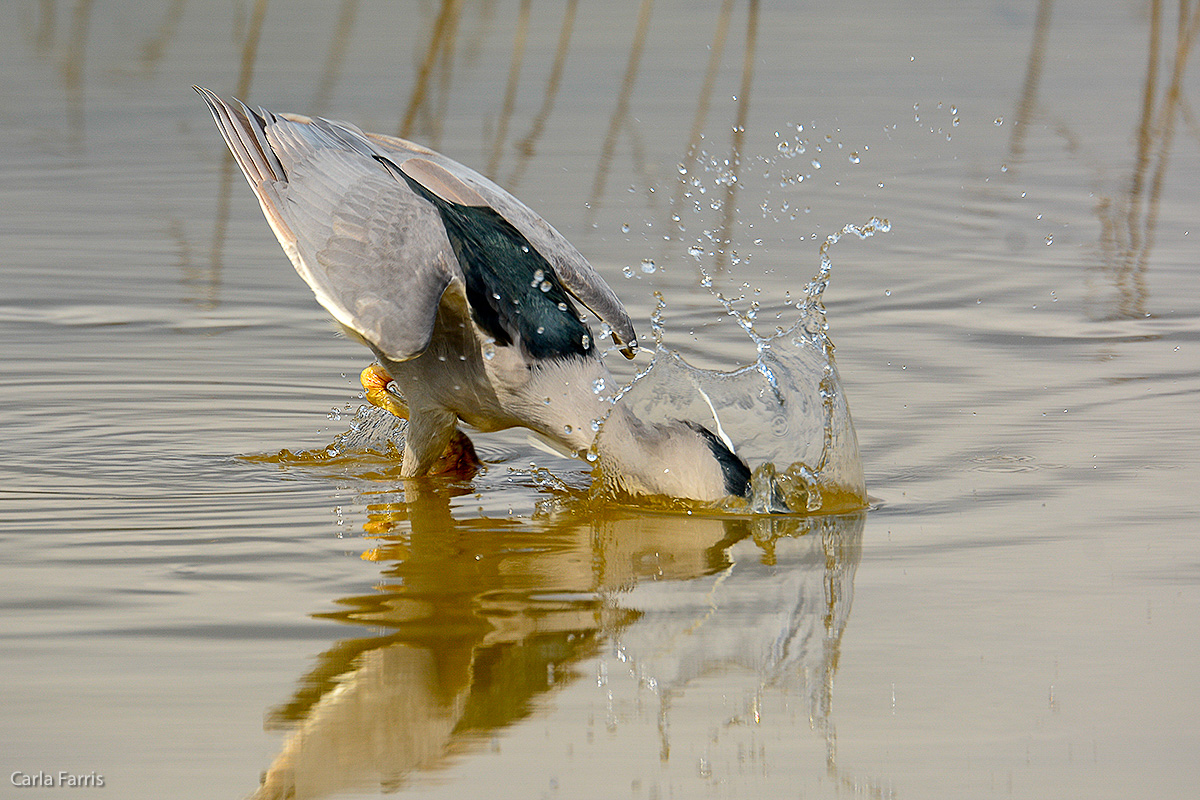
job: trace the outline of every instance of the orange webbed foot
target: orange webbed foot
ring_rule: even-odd
[[[469,437],[460,430],[456,428],[442,455],[430,470],[430,475],[442,475],[466,478],[472,477],[482,464]]]

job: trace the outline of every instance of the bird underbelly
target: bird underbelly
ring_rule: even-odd
[[[440,352],[436,346],[417,358],[402,363],[382,359],[385,368],[395,381],[412,413],[418,414],[426,410],[442,410],[450,412],[469,425],[481,431],[495,431],[525,424],[510,412],[511,404],[506,397],[507,393],[481,359],[470,354]]]

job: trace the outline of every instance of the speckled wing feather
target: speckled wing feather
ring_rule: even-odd
[[[311,287],[319,302],[342,324],[392,360],[403,361],[417,356],[428,347],[442,293],[459,274],[437,210],[376,160],[361,133],[336,123],[234,108],[209,92],[197,89],[205,97],[232,153],[259,199],[268,220],[299,274]]]
[[[554,268],[566,290],[611,327],[616,341],[623,346],[626,356],[632,357],[637,344],[634,328],[619,298],[576,248],[546,221],[505,190],[473,170],[429,149],[403,139],[371,133],[363,134],[380,153],[399,165],[409,158],[419,158],[433,162],[464,183],[524,236]]]

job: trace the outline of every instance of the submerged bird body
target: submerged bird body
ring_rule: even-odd
[[[748,491],[749,470],[728,444],[698,423],[643,423],[621,406],[613,406],[602,388],[613,384],[579,304],[600,317],[629,358],[637,346],[633,327],[617,296],[568,241],[516,198],[474,171],[428,149],[401,139],[366,133],[346,123],[232,107],[207,90],[199,89],[230,149],[259,200],[267,220],[296,269],[344,330],[371,349],[404,400],[386,406],[409,419],[401,474],[414,477],[432,472],[456,436],[459,420],[483,432],[523,426],[575,456],[588,453],[602,424],[600,475],[610,488],[634,495],[663,495],[709,501]]]

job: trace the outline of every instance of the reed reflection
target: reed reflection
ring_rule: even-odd
[[[603,140],[587,208],[589,209],[588,220],[589,225],[603,200],[608,176],[611,169],[619,133],[624,128],[628,128],[632,134],[629,111],[630,102],[638,75],[652,15],[653,0],[643,0],[639,9],[634,35],[616,104],[609,121],[609,126]]]
[[[681,241],[686,230],[682,219],[701,216],[707,207],[720,213],[720,218],[707,238],[713,244],[711,269],[718,273],[729,271],[733,259],[734,233],[738,218],[737,198],[741,174],[759,32],[759,3],[752,0],[747,5],[747,19],[740,82],[734,96],[735,108],[729,152],[723,159],[703,148],[706,126],[735,3],[727,0],[722,5],[715,23],[713,40],[709,48],[709,57],[698,97],[687,144],[679,164],[679,176],[670,203],[671,239]],[[724,187],[723,196],[702,202],[708,189],[702,185],[710,180],[705,173],[716,173],[713,189]]]
[[[168,49],[178,38],[179,26],[182,19],[186,0],[171,0],[165,9],[163,18],[153,36],[149,37],[143,42],[141,60],[144,73],[149,76],[154,73],[162,63]]]
[[[335,87],[341,75],[347,54],[351,48],[353,30],[356,22],[359,5],[358,0],[342,0],[331,40],[328,54],[323,68],[320,73],[320,81],[313,98],[312,115],[323,116],[329,108]]]
[[[612,509],[585,517],[569,514],[532,520],[458,519],[451,513],[451,491],[413,481],[402,498],[387,496],[369,507],[366,528],[379,536],[377,546],[363,557],[381,566],[381,581],[373,593],[339,599],[337,611],[319,616],[371,629],[368,636],[348,638],[320,655],[289,701],[269,713],[267,727],[289,731],[283,749],[265,773],[255,798],[324,797],[355,790],[395,789],[416,774],[485,750],[499,732],[547,709],[549,697],[570,687],[586,691],[604,654],[620,650],[623,662],[656,688],[663,761],[671,759],[671,704],[697,676],[728,675],[731,683],[773,688],[808,706],[818,733],[826,737],[831,763],[835,751],[830,714],[831,689],[841,635],[849,615],[864,518],[703,519]],[[714,722],[727,723],[728,705],[712,709]]]
[[[507,182],[510,189],[515,189],[523,177],[530,160],[536,152],[536,146],[541,137],[554,106],[558,93],[574,27],[578,4],[578,0],[571,0],[565,5],[563,20],[555,51],[555,56],[543,95],[542,105],[534,116],[528,133],[514,144],[518,154],[517,164]]]
[[[91,30],[93,0],[77,0],[68,12],[69,22],[66,38],[60,42],[57,5],[49,0],[42,0],[30,17],[23,17],[35,52],[40,56],[54,58],[65,101],[66,141],[72,150],[81,150],[85,144],[85,98],[87,51]]]
[[[748,7],[748,17],[743,62],[742,78],[737,99],[737,110],[729,156],[727,162],[729,172],[725,184],[725,196],[722,204],[723,218],[716,236],[717,247],[715,268],[719,271],[728,270],[732,256],[733,242],[733,230],[737,215],[736,200],[745,134],[748,121],[749,101],[753,80],[758,24],[758,0],[750,0]]]
[[[714,21],[714,37],[685,152],[680,159],[684,174],[679,177],[669,209],[677,234],[681,234],[682,204],[694,204],[698,215],[704,210],[690,188],[706,178],[699,173],[716,171],[721,193],[705,203],[721,214],[713,224],[713,269],[724,272],[730,266],[737,215],[737,197],[756,56],[759,9],[757,0],[747,3],[747,20],[728,156],[721,158],[700,149],[736,3],[726,0]],[[480,49],[462,29],[476,19],[477,36],[486,38],[497,28],[489,6],[479,7],[456,0],[442,0],[432,8],[414,53],[416,66],[396,130],[402,138],[415,138],[436,149],[440,144],[449,106],[455,66],[470,66],[470,56]],[[547,15],[528,0],[521,0],[516,8],[505,86],[494,130],[487,145],[486,174],[498,179],[510,150],[515,154],[506,184],[514,190],[525,177],[553,110],[562,82],[576,21],[578,0],[564,4],[552,62],[539,109],[528,120],[528,129],[519,135],[514,131],[517,121],[525,121],[518,104],[523,65],[532,46],[553,33],[553,27],[545,24]],[[591,224],[603,202],[620,140],[627,140],[634,169],[652,189],[648,159],[631,108],[649,37],[654,0],[645,0],[639,5],[624,72],[604,138],[600,141],[585,222]],[[187,301],[208,308],[218,305],[235,172],[228,156],[223,154],[214,224],[205,266],[185,265],[182,281],[189,290]],[[308,113],[323,114],[331,106],[348,54],[354,51],[353,35],[359,12],[359,0],[341,0],[330,34],[328,49]],[[235,27],[239,43],[237,84],[230,93],[248,102],[259,59],[259,46],[264,33],[269,0],[255,0],[241,24]],[[147,61],[161,56],[164,44],[176,34],[182,4],[177,2],[169,7],[158,34],[144,45]],[[496,63],[482,66],[485,71],[499,73]],[[82,61],[82,47],[71,49]]]
[[[677,182],[671,205],[675,230],[681,234],[685,231],[681,223],[681,210],[685,192],[695,174],[700,155],[704,131],[728,32],[730,19],[734,8],[734,0],[724,0],[718,16],[713,39],[709,49],[709,56],[690,131],[688,141],[680,167],[681,179]]]
[[[462,8],[461,0],[443,0],[433,25],[397,135],[402,138],[411,138],[423,112],[424,130],[428,134],[430,146],[437,150],[439,144],[445,112],[445,99],[448,95],[457,36]],[[442,101],[431,107],[430,98],[435,78],[441,93]]]
[[[1146,275],[1156,233],[1160,203],[1177,126],[1181,117],[1188,118],[1189,111],[1182,89],[1187,60],[1200,30],[1200,3],[1179,0],[1174,49],[1169,49],[1165,64],[1161,64],[1164,39],[1163,6],[1160,0],[1150,2],[1150,22],[1147,63],[1134,162],[1124,189],[1116,198],[1103,197],[1096,207],[1102,228],[1100,243],[1101,268],[1108,276],[1115,291],[1115,301],[1100,316],[1134,318],[1147,317],[1149,294]],[[1169,79],[1160,96],[1159,69],[1164,66]]]
[[[496,177],[502,153],[508,137],[508,128],[514,112],[521,68],[523,62],[529,30],[531,0],[522,0],[519,8],[517,27],[512,49],[512,53],[506,88],[500,116],[486,173],[491,179]]]
[[[1174,48],[1166,44],[1168,34],[1162,0],[1151,0],[1148,5],[1149,25],[1147,55],[1132,164],[1115,191],[1098,189],[1095,210],[1100,223],[1099,262],[1094,269],[1111,289],[1110,297],[1090,296],[1089,315],[1097,320],[1140,318],[1149,315],[1149,292],[1146,277],[1155,240],[1161,198],[1179,120],[1191,121],[1182,89],[1187,60],[1200,32],[1200,4],[1191,0],[1178,0]],[[1010,180],[1023,160],[1032,123],[1039,115],[1037,98],[1050,39],[1053,1],[1040,0],[1022,89],[1015,108],[1015,119],[1008,147]],[[1057,124],[1056,132],[1069,141],[1072,151],[1079,148],[1079,139],[1062,123]],[[1111,160],[1102,156],[1094,171],[1101,176]],[[1163,89],[1161,74],[1169,76]]]
[[[234,161],[227,151],[222,153],[217,205],[208,261],[208,275],[192,274],[191,270],[184,273],[183,284],[198,286],[204,294],[197,298],[187,298],[203,308],[213,308],[218,305],[222,278],[223,254],[231,210],[231,198],[234,176]],[[244,99],[248,99],[253,77],[268,4],[267,0],[256,0],[242,43],[239,74],[235,96]]]

